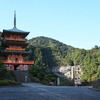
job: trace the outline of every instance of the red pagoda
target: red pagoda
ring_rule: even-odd
[[[3,39],[2,44],[1,46],[5,48],[5,50],[1,50],[1,56],[7,57],[6,58],[6,60],[2,60],[2,62],[6,65],[8,70],[27,70],[31,67],[30,66],[34,64],[34,61],[25,61],[24,58],[25,57],[29,55],[31,53],[26,51],[25,52],[25,47],[29,44],[25,42],[27,41],[26,36],[30,33],[28,32],[27,32],[20,30],[16,28],[16,12],[14,15],[14,28],[12,29],[7,30],[3,30],[3,32],[1,36]]]

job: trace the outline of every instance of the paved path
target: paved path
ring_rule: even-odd
[[[100,92],[91,90],[86,87],[82,86],[82,87],[64,86],[47,86],[35,83],[23,83],[24,86],[22,87],[0,87],[0,100],[100,100]]]
[[[42,87],[47,85],[43,85],[39,83],[22,83],[23,86],[27,86],[36,87]]]

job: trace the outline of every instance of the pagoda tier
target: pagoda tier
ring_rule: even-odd
[[[29,33],[30,32],[26,32],[18,29],[11,29],[7,30],[3,30],[2,37],[12,37],[10,36],[17,37],[25,38]]]
[[[13,56],[13,55],[18,56],[22,55],[24,57],[28,56],[31,52],[23,51],[9,51],[1,50],[1,54],[0,55],[6,57],[10,55]]]
[[[13,65],[20,64],[28,64],[29,65],[34,63],[34,61],[24,61],[23,56],[24,55],[21,56],[20,54],[19,56],[12,54],[14,55],[11,55],[7,56],[7,60],[1,60],[6,64],[15,64]]]
[[[17,57],[19,58],[13,57],[12,56],[9,60],[9,58],[6,60],[1,60],[6,66],[8,70],[27,70],[31,67],[30,66],[34,64],[34,61],[25,61],[24,62],[23,57]],[[9,55],[8,57],[10,57]]]
[[[17,38],[17,36],[15,37],[9,36],[11,37],[7,37],[3,39],[6,41],[15,41],[16,42],[17,41],[22,42],[26,42],[28,40],[23,38],[22,38],[18,36]]]
[[[2,41],[2,45],[0,46],[5,47],[23,47],[23,48],[27,46],[29,43],[18,42],[16,41],[17,42],[13,41],[12,42],[10,41]]]
[[[1,46],[5,48],[5,49],[1,51],[1,56],[7,57],[6,58],[6,60],[2,60],[2,62],[6,65],[8,70],[27,70],[31,67],[30,66],[34,64],[34,61],[24,61],[24,57],[28,56],[30,53],[30,52],[25,51],[25,47],[29,44],[25,42],[28,40],[24,38],[30,33],[28,32],[27,32],[17,29],[11,29],[9,30],[3,30],[3,31],[2,35],[1,35],[3,39],[2,44]]]

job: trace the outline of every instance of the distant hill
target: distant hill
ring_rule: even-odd
[[[33,38],[27,41],[29,44],[30,45],[26,48],[35,48],[33,47],[38,48],[36,47],[41,48],[47,49],[48,47],[49,49],[50,50],[51,48],[52,54],[54,57],[55,58],[57,59],[57,63],[59,66],[62,65],[67,65],[67,63],[65,59],[65,58],[70,52],[74,52],[78,49],[73,47],[60,42],[54,39],[42,36],[39,37]],[[49,52],[49,51],[47,52],[48,54]],[[32,51],[34,50],[29,50]]]
[[[81,49],[75,48],[71,46],[65,44],[51,38],[41,36],[39,37],[33,38],[29,40],[28,41],[29,44],[26,49],[27,51],[31,51],[32,52],[30,56],[27,57],[27,59],[32,60],[36,61],[35,62],[35,64],[33,65],[45,68],[50,68],[54,66],[61,66],[72,65],[70,66],[76,65],[80,65],[83,73],[82,78],[84,80],[89,81],[93,81],[97,79],[100,75],[100,47],[96,46],[90,50]]]
[[[60,49],[58,50],[63,52],[67,50],[67,53],[69,51],[73,51],[77,49],[78,48],[75,48],[69,45],[67,45],[57,40],[50,38],[42,36],[38,36],[40,37],[33,38],[29,40],[28,39],[28,43],[29,43],[33,46],[46,47],[47,47],[55,48]]]
[[[27,41],[32,45],[35,46],[41,46],[52,47],[61,46],[65,46],[68,50],[69,48],[72,49],[76,49],[74,47],[70,46],[60,42],[60,41],[47,37],[42,36],[38,36],[40,37],[33,38]]]

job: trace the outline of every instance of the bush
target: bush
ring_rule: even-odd
[[[74,84],[72,80],[70,79],[62,79],[61,77],[60,81],[60,85],[63,86],[74,86]]]
[[[90,86],[94,83],[93,82],[89,82],[85,81],[80,84],[83,86]]]
[[[7,69],[3,68],[5,69],[1,69],[0,72],[0,77],[6,78],[5,77],[6,72],[7,74]]]
[[[17,85],[21,85],[21,83],[14,81],[2,80],[0,80],[0,86],[8,86]]]
[[[36,77],[34,77],[31,79],[35,82],[38,82],[39,84],[40,80]]]
[[[1,77],[0,76],[0,80],[3,80],[5,78]]]
[[[11,75],[9,71],[7,71],[7,73],[5,75],[5,79],[11,79]]]
[[[22,85],[20,82],[12,81],[8,81],[10,85]]]
[[[8,86],[9,84],[9,82],[4,80],[0,80],[0,86]]]
[[[5,65],[1,62],[0,63],[0,80],[7,79],[11,79],[11,75],[10,71],[8,71]]]
[[[42,80],[42,84],[47,85],[49,84],[48,81],[44,80]]]

